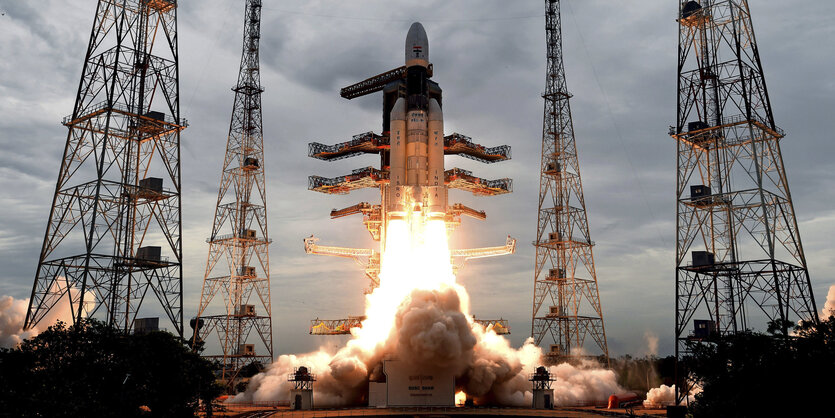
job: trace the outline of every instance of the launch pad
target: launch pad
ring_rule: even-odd
[[[625,409],[606,409],[594,406],[584,406],[580,407],[560,407],[547,411],[528,408],[504,407],[448,407],[440,408],[418,407],[387,408],[383,409],[373,408],[349,408],[315,409],[315,417],[373,416],[384,416],[388,417],[397,416],[409,417],[424,416],[436,418],[450,416],[464,417],[487,416],[534,417],[586,418],[615,417],[628,417],[629,412]],[[243,413],[250,414],[244,416],[275,417],[311,417],[311,411],[294,411],[284,407],[267,407],[238,406],[229,408],[227,415],[217,412],[215,416],[239,416]],[[666,409],[641,409],[639,413],[643,416],[662,417],[666,416]]]

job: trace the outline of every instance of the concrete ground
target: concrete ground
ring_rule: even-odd
[[[296,411],[283,407],[274,408],[240,407],[235,407],[214,416],[242,418],[271,417],[297,417],[302,418],[366,416],[391,417],[428,417],[437,418],[441,417],[498,416],[584,418],[615,417],[664,417],[667,411],[658,409],[634,409],[631,416],[628,410],[591,407],[563,407],[550,410],[537,410],[526,408],[465,408],[461,407],[453,408],[387,408],[381,409],[371,408],[318,409],[310,411]]]

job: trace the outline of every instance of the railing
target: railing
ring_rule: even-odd
[[[741,114],[738,114],[725,117],[723,117],[720,126],[730,126],[737,125],[748,122],[759,125],[765,128],[774,130],[781,137],[785,136],[785,131],[778,127],[772,128],[769,122],[755,113],[750,119]],[[710,126],[706,128],[685,132],[677,132],[677,127],[671,125],[667,133],[671,136],[682,134],[694,134],[710,130],[715,128],[715,126]]]
[[[357,155],[362,154],[365,150],[357,150],[349,151],[349,149],[366,145],[375,147],[388,144],[388,137],[379,135],[372,132],[366,132],[360,134],[354,135],[351,140],[332,145],[328,145],[316,142],[309,143],[308,148],[308,156],[314,158],[326,160],[330,159],[335,160],[351,157]],[[343,153],[345,154],[329,158],[327,154],[331,155]]]
[[[490,163],[507,160],[511,159],[511,147],[507,145],[502,145],[489,148],[479,144],[474,143],[470,137],[458,133],[454,133],[444,138],[445,147],[451,149],[458,145],[462,146],[466,149],[456,152],[464,157],[485,163]],[[486,157],[493,157],[492,159]]]
[[[257,241],[263,243],[271,243],[274,241],[270,238],[258,237],[247,237],[240,235],[232,233],[233,234],[228,234],[217,236],[214,238],[207,238],[205,242],[209,243],[221,241],[228,240],[236,238],[243,240],[252,241]]]
[[[351,183],[365,179],[372,182],[384,181],[388,179],[388,172],[382,171],[369,166],[368,167],[352,170],[351,174],[332,178],[328,178],[317,176],[309,176],[309,190],[315,190],[321,188],[334,188],[345,189],[345,192],[352,190]],[[367,185],[360,185],[353,188],[364,187]]]
[[[445,172],[445,181],[452,187],[456,187],[452,184],[457,180],[463,180],[467,185],[461,188],[472,191],[479,195],[479,190],[494,192],[498,191],[505,192],[512,192],[512,180],[507,178],[492,180],[488,180],[474,176],[471,171],[458,168],[454,168]]]
[[[158,120],[146,115],[141,115],[128,109],[126,105],[119,103],[115,103],[111,106],[106,102],[100,102],[82,110],[84,113],[77,116],[74,120],[72,115],[68,115],[62,119],[62,124],[66,126],[72,125],[78,121],[85,120],[91,117],[104,113],[109,110],[130,116],[138,116],[142,119],[156,121],[171,125],[180,126],[184,128],[189,126],[186,118],[180,118],[179,122],[165,113],[162,120]]]
[[[341,89],[340,92],[342,98],[351,99],[382,90],[388,82],[404,78],[406,74],[406,67],[402,66],[377,75],[376,75],[354,84]],[[433,75],[433,65],[430,63],[427,68],[427,76],[430,77]]]

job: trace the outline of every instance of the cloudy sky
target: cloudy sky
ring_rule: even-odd
[[[320,345],[341,344],[339,339],[318,339],[307,335],[308,319],[341,317],[361,313],[366,280],[353,261],[304,255],[302,238],[314,233],[329,245],[366,247],[373,244],[358,218],[328,219],[330,209],[376,199],[372,190],[336,197],[306,191],[308,175],[334,176],[378,162],[370,155],[331,163],[306,158],[307,142],[336,143],[362,132],[381,129],[379,94],[349,101],[337,96],[341,87],[402,64],[404,35],[412,21],[422,21],[428,33],[436,81],[443,87],[446,131],[463,133],[488,146],[506,144],[513,146],[513,160],[489,166],[452,156],[446,162],[488,178],[511,177],[515,182],[514,194],[480,199],[453,191],[451,199],[488,211],[487,221],[466,220],[453,238],[454,247],[498,246],[509,233],[519,240],[515,256],[470,262],[458,278],[468,288],[476,316],[509,318],[516,346],[529,335],[533,274],[532,242],[535,234],[545,63],[543,1],[472,0],[408,2],[401,1],[269,0],[264,2],[261,49],[270,232],[274,242],[271,247],[273,319],[278,353],[309,351]],[[611,354],[646,353],[646,331],[660,336],[659,352],[672,352],[674,285],[675,143],[665,133],[675,117],[676,0],[566,0],[563,7],[564,54],[589,220]],[[0,206],[0,294],[24,299],[29,295],[66,135],[60,119],[71,112],[96,0],[0,0]],[[831,238],[835,232],[835,143],[829,123],[835,106],[835,3],[814,1],[751,0],[754,23],[777,124],[788,132],[782,149],[819,307],[835,277]],[[182,1],[179,12],[181,106],[191,125],[183,134],[184,234],[186,318],[196,313],[210,230],[240,54],[243,0]]]

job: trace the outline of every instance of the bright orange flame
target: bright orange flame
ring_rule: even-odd
[[[467,397],[465,392],[464,391],[460,391],[455,394],[455,405],[464,405],[466,402]]]
[[[366,318],[361,327],[354,330],[356,338],[350,342],[367,351],[373,350],[377,345],[385,342],[393,327],[398,307],[413,290],[437,290],[447,286],[456,286],[451,262],[446,225],[443,220],[427,220],[418,211],[405,220],[390,220],[387,226],[386,246],[381,259],[380,286],[366,297]],[[463,308],[467,308],[466,301],[462,301]]]

